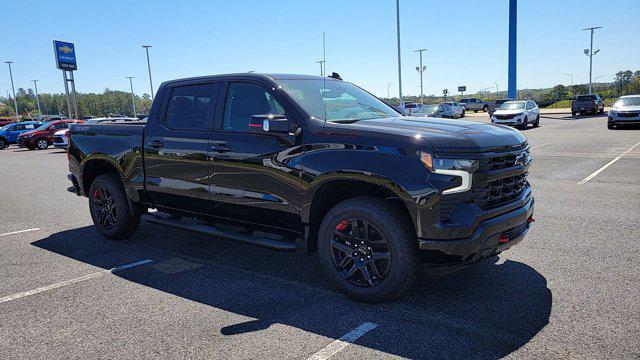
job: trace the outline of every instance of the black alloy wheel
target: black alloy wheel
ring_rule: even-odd
[[[382,232],[367,220],[359,218],[353,218],[341,221],[336,227],[331,242],[333,264],[341,276],[352,285],[363,287],[372,287],[380,283],[389,272],[391,257],[389,245]]]
[[[114,197],[106,187],[101,186],[96,188],[92,195],[96,213],[96,216],[101,226],[106,230],[112,230],[116,223],[117,215],[116,201]]]

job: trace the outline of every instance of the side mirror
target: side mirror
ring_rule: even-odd
[[[252,115],[249,127],[250,131],[254,133],[270,134],[278,136],[279,135],[287,135],[290,133],[295,133],[297,129],[295,124],[287,119],[286,116],[277,114],[260,114],[256,115]]]

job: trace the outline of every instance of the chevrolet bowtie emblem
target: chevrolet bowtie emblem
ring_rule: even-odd
[[[65,54],[69,54],[74,51],[73,50],[73,49],[65,45],[65,46],[60,47],[59,50],[65,53]]]

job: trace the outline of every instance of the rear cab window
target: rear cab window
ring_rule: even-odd
[[[164,122],[165,127],[175,130],[198,131],[209,131],[212,127],[217,95],[220,87],[219,83],[211,83],[207,84],[198,84],[173,87],[170,97]]]

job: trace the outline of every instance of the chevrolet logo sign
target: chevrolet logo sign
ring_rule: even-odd
[[[65,45],[66,46],[59,47],[59,50],[65,53],[65,54],[69,54],[73,52],[73,49]]]

